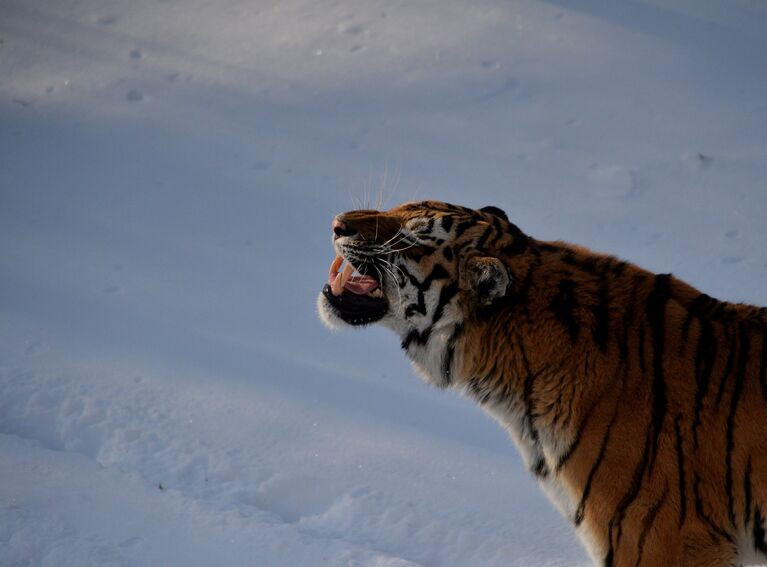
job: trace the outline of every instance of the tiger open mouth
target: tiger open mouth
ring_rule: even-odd
[[[380,286],[380,282],[372,276],[358,272],[355,275],[355,268],[348,260],[343,270],[339,271],[345,259],[341,256],[337,255],[330,266],[328,282],[323,288],[322,292],[339,317],[348,324],[357,325],[372,323],[381,319],[388,311],[389,305]]]

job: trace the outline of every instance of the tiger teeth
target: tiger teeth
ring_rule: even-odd
[[[337,274],[333,280],[331,286],[332,293],[337,296],[341,294],[345,285],[349,280],[352,275],[354,268],[348,261],[342,272]],[[339,257],[342,261],[344,259],[338,256],[331,266],[331,276],[340,266]]]
[[[380,288],[376,288],[368,294],[372,297],[379,298],[385,297],[384,296],[382,291]]]
[[[337,255],[331,264],[329,272],[329,277],[332,277],[333,273],[339,272],[338,271],[340,267],[343,262],[343,257],[339,255]]]
[[[338,273],[334,279],[331,284],[331,290],[334,296],[338,296],[342,294],[343,288],[343,283],[342,279],[343,277],[341,273]]]
[[[341,275],[341,290],[345,286],[352,274],[354,270],[353,266],[347,262],[345,267]]]

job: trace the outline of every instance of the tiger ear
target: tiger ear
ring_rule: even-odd
[[[480,305],[489,305],[496,299],[504,296],[511,281],[508,271],[502,262],[497,258],[486,256],[475,256],[467,260],[461,275],[461,287],[471,293]]]
[[[508,217],[505,212],[501,209],[497,207],[493,206],[486,206],[479,209],[482,212],[488,213],[498,217],[508,222]]]

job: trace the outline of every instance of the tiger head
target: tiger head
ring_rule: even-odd
[[[514,262],[523,262],[530,239],[508,220],[504,212],[494,206],[476,210],[435,201],[405,203],[388,211],[359,210],[338,214],[332,221],[333,239],[336,256],[330,268],[329,279],[317,300],[321,318],[330,328],[357,327],[378,322],[395,331],[401,338],[403,348],[428,380],[444,387],[450,383],[450,359],[455,343],[473,319],[508,300],[510,288],[515,285]]]

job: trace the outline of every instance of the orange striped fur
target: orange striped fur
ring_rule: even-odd
[[[496,207],[474,210],[434,201],[405,204],[389,211],[352,211],[338,216],[336,250],[360,270],[377,277],[389,306],[380,322],[400,334],[403,349],[421,375],[436,386],[457,388],[473,398],[508,430],[532,473],[579,534],[596,565],[611,567],[673,566],[720,567],[767,561],[767,309],[718,301],[668,274],[657,275],[626,262],[567,243],[538,241],[524,234]],[[320,314],[329,325],[343,326],[344,307],[326,293],[319,298]]]

